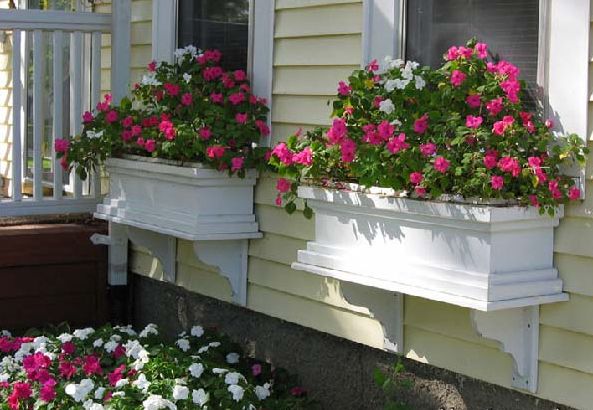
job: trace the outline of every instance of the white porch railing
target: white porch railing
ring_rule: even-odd
[[[78,134],[82,131],[82,112],[96,105],[100,98],[101,84],[101,37],[103,33],[128,32],[120,37],[125,42],[115,45],[116,40],[112,37],[112,62],[117,58],[115,53],[128,54],[123,60],[129,61],[129,14],[124,11],[124,16],[119,15],[117,20],[110,14],[30,10],[0,10],[0,30],[12,31],[12,139],[11,144],[12,166],[10,190],[7,198],[0,198],[0,217],[6,216],[92,212],[101,196],[100,175],[91,175],[84,182],[73,172],[65,176],[54,149],[55,140]],[[124,68],[112,69],[112,86],[124,84],[127,89],[129,64]],[[51,118],[52,126],[50,132],[46,123],[46,118]],[[52,76],[47,75],[46,66],[50,62]],[[69,64],[65,68],[65,57],[69,58]],[[121,5],[116,3],[114,15]],[[120,22],[123,26],[115,28]],[[43,146],[45,141],[45,156]]]

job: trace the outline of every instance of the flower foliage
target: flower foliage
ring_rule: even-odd
[[[347,82],[339,82],[337,98],[333,103],[332,124],[328,129],[317,128],[301,136],[300,131],[274,147],[270,162],[282,176],[277,185],[279,206],[284,201],[288,212],[294,212],[298,184],[305,182],[336,187],[345,182],[354,182],[367,187],[375,186],[393,188],[399,195],[422,199],[477,200],[481,202],[499,201],[540,207],[540,212],[554,214],[557,205],[569,199],[580,199],[580,191],[573,180],[561,174],[561,165],[583,164],[588,152],[577,135],[557,136],[551,131],[553,124],[550,120],[542,121],[538,115],[528,111],[523,82],[518,79],[519,69],[508,61],[489,61],[487,44],[471,40],[464,46],[450,48],[444,56],[445,63],[437,69],[420,67],[418,63],[386,58],[383,70],[375,60],[364,69],[354,71]],[[310,209],[305,207],[305,216],[311,215]]]
[[[93,112],[85,112],[83,116],[83,128],[82,133],[70,139],[57,140],[55,146],[63,167],[68,168],[76,164],[76,170],[83,178],[102,161],[109,157],[131,154],[183,161],[198,161],[243,177],[245,168],[257,167],[264,164],[265,149],[256,147],[260,138],[269,134],[266,118],[268,110],[265,99],[253,95],[245,71],[239,70],[225,73],[219,65],[222,55],[218,50],[199,51],[193,45],[176,51],[176,62],[172,64],[151,62],[141,82],[135,85],[130,98],[125,98],[117,105],[113,103],[110,95],[106,95]]]
[[[223,409],[238,410],[275,409],[282,410],[312,408],[304,390],[293,383],[293,378],[281,369],[273,369],[267,364],[241,357],[236,346],[223,337],[195,325],[189,333],[183,332],[174,344],[166,344],[160,340],[156,325],[150,324],[138,334],[129,326],[106,326],[97,330],[90,328],[61,333],[57,336],[13,337],[6,331],[0,333],[0,409],[12,410],[23,409],[81,409],[88,410],[117,409],[142,409],[146,410],[169,409]]]

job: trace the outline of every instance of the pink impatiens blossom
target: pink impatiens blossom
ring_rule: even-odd
[[[500,83],[501,88],[506,94],[508,99],[513,103],[518,103],[519,101],[518,95],[520,91],[520,83],[516,80],[512,79],[508,79]]]
[[[172,122],[168,120],[162,120],[159,125],[159,130],[164,134],[166,139],[170,141],[175,139],[175,136],[176,132],[174,126]]]
[[[48,403],[52,402],[56,397],[57,395],[55,388],[57,382],[53,379],[49,379],[43,383],[40,389],[39,394],[40,399],[45,402]]]
[[[378,108],[380,107],[380,103],[383,101],[383,97],[379,95],[380,96],[375,96],[373,100],[373,106],[374,108]]]
[[[536,195],[529,195],[529,200],[531,205],[535,207],[539,207],[540,205],[538,199]]]
[[[477,43],[474,47],[475,54],[476,54],[478,58],[483,59],[487,58],[488,54],[488,45],[485,43]]]
[[[488,102],[486,106],[487,110],[488,110],[490,115],[494,116],[498,115],[503,108],[503,101],[502,97],[499,97]]]
[[[458,52],[460,56],[466,59],[470,59],[472,56],[474,52],[474,50],[470,48],[462,46],[460,48],[459,46]]]
[[[548,183],[548,188],[551,194],[553,199],[561,199],[562,197],[562,193],[559,188],[559,184],[558,180],[554,179],[555,180],[550,180]]]
[[[181,98],[181,101],[182,105],[186,106],[190,106],[192,104],[193,100],[192,94],[190,93],[184,93]]]
[[[496,151],[490,150],[488,151],[487,151],[483,159],[484,166],[488,169],[493,169],[491,168],[497,167],[496,166],[498,162],[498,155]]]
[[[228,98],[232,105],[237,105],[245,101],[245,94],[241,92],[236,92],[238,93],[231,94]]]
[[[156,141],[153,139],[147,139],[144,145],[145,150],[150,153],[154,152],[156,149]]]
[[[89,355],[84,358],[83,371],[87,376],[96,375],[101,375],[103,372],[100,362],[100,360],[97,356]]]
[[[235,118],[236,122],[243,125],[247,123],[248,119],[248,114],[246,113],[237,113],[235,116]]]
[[[211,138],[212,134],[212,132],[210,128],[208,127],[203,127],[198,130],[198,134],[201,140],[207,140]]]
[[[212,159],[219,159],[223,157],[225,152],[225,147],[219,145],[215,145],[213,146],[207,147],[207,156]]]
[[[568,194],[568,196],[570,200],[577,200],[581,198],[581,193],[580,189],[575,186],[573,186],[569,189]]]
[[[223,94],[221,93],[211,93],[210,96],[210,100],[214,103],[219,104],[223,102],[224,100]]]
[[[411,183],[416,185],[420,184],[423,180],[424,178],[421,172],[412,172],[409,177],[409,179]]]
[[[65,153],[69,150],[70,144],[69,140],[65,139],[56,139],[55,141],[54,148],[57,153]]]
[[[291,188],[291,182],[288,180],[284,178],[279,178],[276,185],[276,189],[281,193],[285,193],[289,191]]]
[[[112,110],[108,112],[105,117],[106,122],[110,124],[116,122],[118,119],[118,114],[116,111]]]
[[[467,76],[466,74],[459,70],[453,70],[450,81],[453,86],[458,87],[462,85],[462,84],[465,80]]]
[[[147,66],[147,71],[151,72],[155,72],[157,68],[157,62],[154,60],[152,60]]]
[[[312,151],[310,147],[305,147],[302,151],[294,155],[292,159],[294,163],[297,163],[306,166],[311,166],[313,162],[313,160]]]
[[[521,167],[517,158],[506,156],[500,159],[498,163],[498,168],[504,172],[511,173],[513,177],[517,177],[521,171]]]
[[[122,126],[126,128],[130,128],[133,124],[134,122],[132,117],[130,116],[128,116],[124,118],[121,123],[122,123]]]
[[[202,74],[203,78],[207,81],[213,81],[222,76],[223,72],[222,68],[218,66],[214,66],[216,67],[208,67],[203,70]]]
[[[243,168],[245,159],[244,157],[235,157],[231,159],[231,171],[235,172]]]
[[[479,108],[481,105],[481,95],[479,94],[471,94],[466,97],[466,103],[472,108]]]
[[[257,364],[253,364],[251,368],[252,372],[252,375],[256,377],[261,374],[262,370],[262,368],[261,364],[255,363]]]
[[[395,126],[390,123],[388,122],[390,121],[383,120],[377,127],[377,131],[378,135],[382,140],[387,141],[392,137],[395,131]]]
[[[83,121],[86,125],[94,120],[94,118],[93,114],[89,111],[85,111],[83,115]]]
[[[480,116],[467,115],[466,118],[466,125],[468,128],[472,128],[474,129],[479,128],[483,121],[482,117]]]
[[[447,51],[445,58],[446,60],[451,61],[456,59],[460,56],[459,52],[458,47],[454,46],[451,46]]]
[[[140,136],[142,132],[142,127],[139,125],[135,125],[131,127],[131,134],[136,137]]]
[[[554,126],[554,121],[551,119],[546,119],[544,123],[545,126],[549,129],[553,128]]]
[[[330,145],[333,145],[339,143],[348,136],[348,133],[345,120],[340,118],[337,118],[333,120],[331,127],[326,134]]]
[[[292,152],[283,141],[282,143],[277,144],[272,151],[271,154],[275,156],[285,165],[291,165],[293,160],[293,154]]]
[[[176,96],[178,95],[180,90],[180,86],[176,84],[169,83],[165,83],[163,86],[163,87],[167,93],[168,94],[171,96]]]
[[[389,152],[393,153],[391,154],[396,154],[401,151],[406,149],[410,146],[406,141],[405,143],[406,137],[405,133],[400,133],[399,135],[394,137],[389,140],[386,146]]]
[[[417,186],[414,189],[415,194],[419,197],[421,198],[425,197],[426,193],[426,189],[425,187]]]
[[[348,95],[352,90],[351,86],[349,86],[346,82],[342,81],[341,80],[338,84],[338,94],[344,96]]]
[[[494,175],[491,178],[491,185],[492,189],[497,190],[501,190],[503,187],[504,183],[504,179],[502,176],[498,176]]]
[[[433,156],[436,152],[436,146],[434,143],[430,142],[429,143],[421,144],[419,148],[422,155],[426,157]]]
[[[434,163],[434,167],[438,172],[442,173],[446,173],[450,165],[450,162],[445,158],[441,156],[437,156],[439,157],[436,157]]]
[[[368,71],[373,72],[378,71],[379,69],[379,65],[376,59],[373,59],[366,67]]]
[[[425,114],[419,118],[415,120],[414,125],[414,130],[416,133],[421,134],[425,133],[428,127],[428,116],[429,115]]]
[[[267,136],[270,134],[270,130],[266,122],[261,120],[257,120],[256,119],[255,124],[259,131],[261,136]]]
[[[245,81],[247,78],[246,72],[243,70],[235,70],[233,73],[233,75],[236,81]]]
[[[70,355],[74,354],[76,350],[76,346],[73,342],[69,341],[64,343],[63,343],[61,347],[62,348],[62,352],[68,355]]]
[[[342,162],[349,163],[353,161],[355,157],[357,147],[355,142],[351,139],[345,138],[340,142],[341,156]]]

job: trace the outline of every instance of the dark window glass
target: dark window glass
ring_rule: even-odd
[[[519,67],[521,71],[520,77],[527,82],[530,91],[536,90],[537,74],[539,22],[539,0],[407,0],[406,58],[434,68],[443,63],[443,55],[451,45],[464,45],[467,40],[475,36],[478,40],[488,44],[491,57],[508,60]]]
[[[178,46],[182,47],[192,44],[201,49],[219,49],[223,54],[222,67],[229,70],[247,69],[248,45],[249,0],[180,0],[178,12]]]

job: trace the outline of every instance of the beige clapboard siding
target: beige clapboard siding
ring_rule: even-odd
[[[361,0],[276,0],[276,10],[295,8],[318,7],[323,7],[337,5],[341,4],[360,3],[363,1]]]
[[[324,96],[329,98],[336,94],[338,81],[348,78],[352,71],[360,67],[354,66],[322,66],[318,67],[300,66],[289,66],[277,67],[274,72],[273,85],[273,93],[276,95],[284,94],[295,95]]]
[[[307,8],[297,8],[277,10],[275,17],[275,23],[277,28],[274,33],[274,38],[307,37],[325,35],[358,34],[362,32],[362,19],[360,18],[362,11],[362,5],[359,3],[348,4],[330,5],[325,7]],[[337,14],[341,18],[334,18]]]
[[[540,347],[540,361],[558,365],[587,373],[593,374],[593,343],[593,336],[584,334],[566,331],[567,330],[546,326],[540,326],[540,336],[541,340]]]
[[[593,397],[591,387],[593,384],[593,375],[574,370],[564,367],[553,365],[540,361],[538,396],[550,400],[568,405],[578,409],[587,410],[592,409]],[[568,349],[571,347],[564,347]]]
[[[593,338],[593,321],[591,318],[591,312],[593,312],[593,297],[571,294],[570,300],[567,302],[552,304],[542,305],[540,311],[540,324],[563,329],[569,331],[586,334]]]
[[[317,37],[276,39],[274,43],[274,65],[277,66],[318,66],[323,65],[327,66],[346,65],[350,66],[360,64],[361,60],[361,34],[352,34],[350,35],[341,35]]]
[[[330,97],[318,96],[295,96],[275,95],[273,100],[272,121],[276,122],[298,124],[305,124],[315,126],[329,125],[331,110]]]

